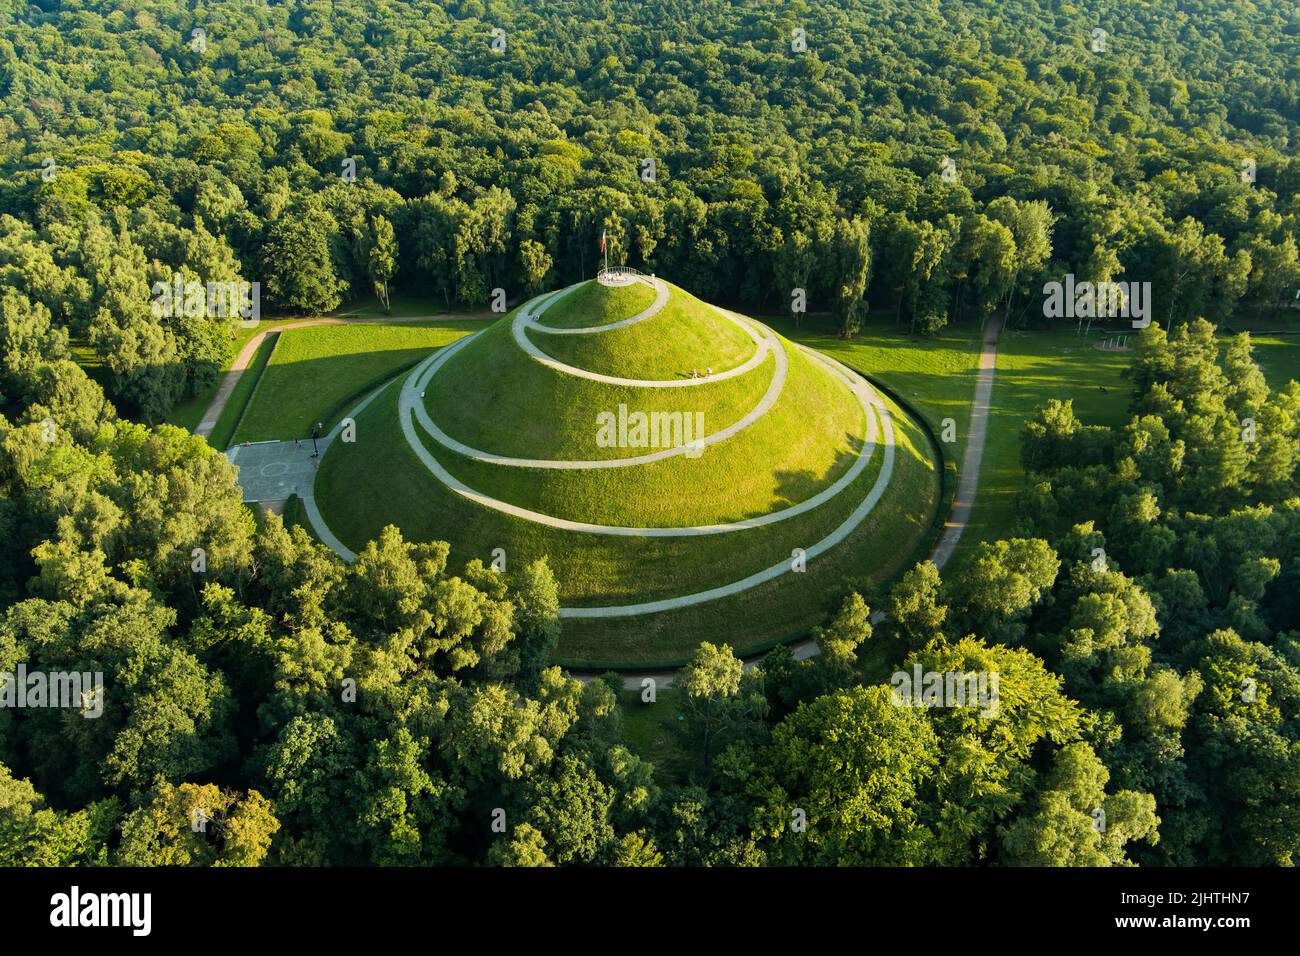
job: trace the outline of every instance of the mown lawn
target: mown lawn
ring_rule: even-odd
[[[735,596],[660,614],[603,620],[566,619],[558,653],[562,661],[573,665],[675,664],[688,657],[701,640],[730,644],[739,656],[750,656],[778,643],[807,636],[808,630],[834,612],[847,592],[858,589],[873,605],[898,576],[922,558],[932,541],[941,480],[924,432],[897,407],[892,409],[900,443],[894,474],[887,491],[872,512],[837,548],[811,562],[803,574],[788,574]],[[741,557],[738,552],[723,561],[736,562]],[[742,568],[731,577],[740,578],[746,571]]]
[[[479,319],[384,324],[380,323],[312,326],[279,332],[279,339],[234,438],[234,442],[307,437],[317,421],[327,429],[346,412],[346,407],[376,385],[424,357],[428,352],[484,327]]]
[[[866,416],[854,394],[821,363],[788,345],[789,373],[779,398],[763,416],[725,441],[704,448],[696,458],[683,455],[625,468],[570,470],[516,468],[469,460],[429,441],[430,450],[463,482],[485,493],[552,516],[620,525],[663,527],[713,523],[757,516],[808,499],[841,476],[857,458],[866,434]],[[597,445],[596,412],[608,410],[612,415],[621,399],[630,407],[694,413],[694,390],[628,390],[589,381],[587,405],[568,402],[556,409],[543,392],[521,406],[506,396],[480,405],[492,391],[515,392],[507,380],[488,385],[489,375],[478,376],[486,384],[477,392],[442,386],[439,375],[429,384],[425,400],[436,424],[452,418],[463,428],[476,413],[484,427],[515,432],[506,448],[518,448],[526,434],[534,434],[545,458],[575,459],[625,457],[652,452],[654,448],[602,448]],[[745,375],[702,388],[737,394],[721,416],[716,403],[703,413],[704,433],[718,432],[752,410],[771,381],[772,361]],[[477,448],[499,454],[510,437],[502,434]]]
[[[1255,360],[1260,366],[1270,387],[1276,390],[1283,387],[1293,380],[1300,381],[1300,335],[1285,335],[1265,333],[1252,333],[1251,338]]]
[[[172,408],[166,417],[166,422],[183,428],[188,431],[193,432],[201,422],[203,414],[210,404],[217,391],[217,384],[202,390],[194,396],[180,402]]]
[[[1094,330],[1085,341],[1071,328],[1032,331],[1004,330],[999,340],[997,368],[978,497],[969,527],[954,558],[959,563],[979,541],[1008,536],[1014,520],[1015,498],[1025,482],[1020,460],[1020,438],[1025,422],[1051,399],[1072,399],[1076,415],[1087,424],[1116,426],[1128,421],[1131,386],[1126,374],[1134,353],[1098,350],[1096,344],[1113,333]],[[772,321],[784,335],[820,348],[874,375],[904,394],[938,431],[941,419],[951,416],[959,423],[956,448],[945,448],[960,467],[975,380],[980,331],[974,326],[945,329],[931,340],[915,339],[894,331],[889,319],[873,317],[856,340],[839,340],[832,330],[807,325],[796,332],[788,318]],[[1300,336],[1283,335],[1271,330],[1252,334],[1255,356],[1272,388],[1280,388],[1293,379],[1300,380]]]
[[[1070,329],[1019,331],[1005,328],[999,339],[995,380],[978,497],[970,525],[954,560],[960,562],[977,542],[1012,536],[1016,495],[1024,486],[1024,472],[1020,462],[1021,433],[1027,420],[1052,399],[1072,400],[1076,416],[1087,425],[1121,425],[1128,420],[1130,385],[1126,373],[1131,364],[1133,352],[1103,351],[1094,346],[1109,334],[1095,331],[1086,340]]]
[[[1076,416],[1087,425],[1122,426],[1130,419],[1131,383],[1127,374],[1135,353],[1098,350],[1096,344],[1113,333],[1095,331],[1085,340],[1068,328],[1056,330],[1004,331],[999,342],[997,369],[979,495],[970,526],[955,559],[968,555],[975,542],[1009,536],[1014,525],[1016,496],[1024,486],[1024,473],[1020,463],[1021,432],[1027,420],[1052,399],[1072,400]],[[1300,337],[1265,332],[1251,335],[1255,358],[1272,388],[1280,388],[1292,379],[1300,380]]]
[[[1073,399],[1076,413],[1086,424],[1119,425],[1126,421],[1130,387],[1124,373],[1131,360],[1131,352],[1102,352],[1093,346],[1109,333],[1095,331],[1086,341],[1071,329],[1023,331],[1008,328],[1000,335],[994,388],[982,465],[980,488],[969,526],[953,559],[959,563],[979,541],[1008,536],[1014,518],[1014,499],[1025,479],[1020,463],[1020,437],[1025,421],[1052,398]],[[957,422],[957,441],[944,447],[945,455],[961,469],[974,395],[982,331],[974,322],[945,328],[931,338],[914,338],[895,329],[891,316],[872,316],[856,339],[844,341],[823,320],[806,322],[797,332],[787,316],[773,322],[784,335],[817,347],[893,387],[921,413],[940,436],[946,417]]]
[[[645,284],[638,282],[623,286],[604,286],[592,279],[556,299],[543,314],[540,320],[544,325],[560,328],[578,328],[596,326],[629,317],[650,306],[655,298],[656,292]]]
[[[412,538],[452,540],[454,561],[487,556],[492,547],[505,546],[515,561],[546,553],[562,579],[565,603],[620,603],[703,589],[763,568],[795,542],[813,541],[836,523],[876,477],[880,456],[839,503],[763,530],[696,540],[621,541],[561,532],[508,518],[455,497],[419,466],[397,428],[395,387],[363,419],[364,440],[346,455],[330,453],[323,464],[318,492],[334,531],[356,548],[393,520]],[[894,409],[905,443],[894,481],[876,513],[808,578],[789,576],[732,598],[653,617],[567,621],[559,655],[575,665],[656,664],[681,660],[703,639],[725,641],[744,654],[800,633],[830,610],[846,587],[881,587],[916,560],[938,501],[939,482],[922,432]],[[1100,351],[1095,345],[1109,333],[1095,331],[1086,339],[1070,329],[1002,332],[979,497],[956,561],[967,558],[976,543],[1013,533],[1016,496],[1024,484],[1019,441],[1025,422],[1051,399],[1072,399],[1077,416],[1086,424],[1121,425],[1128,419],[1130,352]],[[320,327],[302,331],[300,344],[271,363],[245,433],[292,438],[286,420],[308,429],[313,416],[344,413],[339,405],[421,355],[483,325],[428,324],[403,326]],[[930,339],[913,338],[895,329],[891,317],[871,317],[858,338],[843,341],[825,321],[807,320],[798,328],[785,316],[765,320],[787,338],[819,349],[893,387],[940,434],[948,417],[957,423],[956,441],[943,450],[959,466],[966,441],[981,331],[974,323],[946,329]],[[442,427],[473,429],[486,450],[545,457],[558,433],[533,441],[507,412],[539,408],[574,427],[590,418],[581,390],[597,384],[569,382],[578,391],[556,405],[541,404],[533,389],[512,389],[505,379],[513,350],[503,322],[495,328],[487,375],[460,374],[437,380],[438,389],[471,399],[458,404],[463,413],[434,415]],[[1274,389],[1300,377],[1300,338],[1268,330],[1252,335],[1256,358]],[[547,475],[524,488],[526,502],[543,511],[587,516],[603,491],[598,485],[569,498]],[[491,466],[469,465],[428,441],[439,460],[473,484],[493,485]],[[715,405],[716,415],[755,399],[748,386]],[[821,482],[842,471],[843,463],[812,477]],[[798,415],[775,432],[798,433]],[[598,520],[614,521],[626,513],[621,505]],[[431,393],[428,404],[436,411],[446,396]],[[677,487],[664,500],[690,500]],[[493,488],[501,497],[513,500],[509,487]],[[504,402],[472,400],[494,394]],[[516,447],[494,448],[497,439]]]
[[[656,780],[662,785],[685,783],[689,762],[681,746],[679,732],[681,711],[677,705],[677,692],[670,688],[657,688],[655,702],[643,702],[640,690],[624,690],[619,694],[620,710],[622,716],[623,738],[633,753],[653,764]]]
[[[388,314],[395,316],[427,315],[432,318],[463,314],[466,318],[481,317],[482,314],[449,307],[442,300],[424,296],[394,296],[391,312],[386,312],[374,296],[364,296],[329,315],[341,318],[376,317]],[[174,406],[164,421],[192,432],[202,421],[202,417],[218,391],[220,378],[216,382]],[[232,360],[252,337],[262,332],[272,332],[282,326],[304,320],[302,316],[283,316],[262,320],[256,327],[246,328],[241,326],[236,329]],[[215,447],[225,448],[231,437],[234,424],[247,401],[249,382],[233,416],[224,423],[229,427],[218,426],[210,440]],[[78,355],[78,362],[89,369],[99,367],[98,357],[86,346]],[[233,399],[227,406],[227,413],[235,403]],[[224,440],[219,443],[216,439],[224,434]]]
[[[545,353],[558,360],[591,372],[628,378],[664,380],[689,377],[693,369],[703,375],[710,368],[716,373],[741,365],[753,355],[757,346],[752,337],[718,310],[670,284],[670,298],[661,311],[653,316],[628,326],[589,335],[550,334],[535,330],[527,333],[532,342]],[[648,295],[650,301],[625,301],[616,295],[627,290],[619,288],[610,289],[592,281],[564,295],[539,318],[543,324],[564,327],[601,325],[626,319],[650,304],[655,293],[639,283],[636,287]]]
[[[316,488],[317,500],[334,533],[356,550],[389,523],[397,524],[411,540],[449,540],[454,567],[476,557],[488,560],[493,548],[503,547],[514,567],[546,555],[560,582],[562,600],[570,604],[626,603],[695,592],[735,580],[789,558],[793,547],[809,548],[845,518],[869,491],[883,455],[877,454],[871,468],[839,496],[810,513],[768,526],[729,534],[687,539],[616,538],[566,532],[517,519],[477,505],[448,490],[424,468],[407,445],[396,420],[396,383],[359,416],[356,443],[335,443],[323,460]],[[701,639],[724,640],[747,653],[799,633],[821,620],[848,587],[876,588],[910,565],[933,528],[940,479],[923,430],[893,408],[898,446],[894,475],[882,500],[858,529],[834,551],[809,562],[806,573],[790,574],[733,597],[664,614],[617,619],[566,621],[560,657],[599,666],[620,662],[659,663],[684,659]]]
[[[870,491],[884,462],[880,447],[865,472],[831,502],[790,520],[741,532],[694,538],[623,538],[567,532],[504,515],[452,493],[425,469],[407,445],[395,412],[399,387],[395,382],[358,417],[358,442],[331,446],[317,479],[316,498],[334,533],[357,551],[391,522],[413,540],[449,540],[455,566],[503,547],[514,567],[545,555],[561,583],[561,599],[570,606],[632,603],[708,590],[789,559],[793,549],[810,547],[841,524]],[[619,524],[686,525],[760,514],[809,496],[848,468],[863,433],[862,413],[846,388],[817,363],[790,347],[791,374],[781,399],[760,422],[696,460],[572,475],[470,463],[425,438],[425,448],[474,487],[539,511]],[[925,429],[890,401],[898,444],[894,475],[880,503],[847,540],[808,567],[735,596],[652,616],[566,620],[558,656],[582,666],[654,665],[680,662],[704,639],[726,642],[745,654],[803,634],[832,610],[847,589],[878,591],[921,557],[934,534],[942,482]],[[453,436],[490,452],[541,457],[581,457],[562,453],[592,436],[595,406],[614,408],[619,397],[600,384],[554,375],[524,358],[508,338],[508,316],[452,359],[427,390],[426,402],[435,420]],[[966,424],[955,395],[972,366],[966,332],[906,343],[882,326],[872,338],[850,343],[810,336],[844,362],[878,375],[910,399],[941,382],[940,396],[922,409],[938,432],[949,413]],[[715,387],[744,397],[731,415],[748,410],[771,376],[761,370]],[[759,499],[750,500],[754,475],[767,476]],[[254,409],[282,404],[259,393]],[[281,360],[277,353],[262,389]]]
[[[435,423],[451,437],[477,449],[494,454],[533,458],[615,458],[627,456],[627,450],[597,446],[597,415],[602,412],[617,413],[620,402],[628,405],[629,411],[702,412],[708,431],[729,425],[755,407],[771,383],[775,359],[771,357],[744,375],[684,388],[652,389],[612,385],[561,372],[532,359],[513,341],[509,315],[464,346],[440,368],[426,390],[425,403]]]
[[[494,547],[503,547],[517,564],[547,555],[562,584],[561,598],[573,604],[622,603],[680,595],[682,567],[691,567],[691,591],[716,586],[765,568],[788,555],[793,547],[808,547],[839,524],[869,492],[884,459],[878,452],[864,473],[834,499],[807,513],[763,527],[719,535],[685,538],[639,538],[575,533],[516,518],[472,502],[450,490],[427,470],[408,446],[397,422],[395,384],[359,415],[356,443],[336,443],[323,461],[316,496],[334,532],[356,551],[392,521],[417,538],[448,540],[463,558],[488,557]],[[387,495],[357,494],[354,489],[373,487],[378,480],[386,483]],[[443,452],[438,457],[445,462],[453,455]]]

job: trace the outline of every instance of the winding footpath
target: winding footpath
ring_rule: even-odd
[[[851,485],[866,468],[877,442],[884,446],[884,461],[870,492],[838,527],[804,552],[811,559],[837,546],[862,523],[883,495],[894,469],[896,443],[889,409],[865,380],[831,357],[803,346],[796,346],[854,392],[866,415],[867,433],[856,462],[837,481],[809,499],[782,510],[742,521],[687,527],[635,528],[578,522],[539,513],[485,495],[457,480],[426,448],[415,426],[451,451],[473,459],[511,467],[575,469],[625,467],[686,453],[691,445],[628,458],[587,461],[513,458],[484,452],[450,438],[432,420],[422,398],[438,370],[475,336],[470,335],[431,354],[406,376],[398,400],[398,414],[405,439],[425,467],[448,488],[474,502],[524,520],[579,533],[648,537],[680,537],[740,531],[796,516],[825,503]],[[760,365],[771,351],[775,359],[772,383],[762,400],[743,419],[693,445],[721,442],[761,418],[779,398],[788,370],[788,357],[780,341],[771,330],[719,308],[720,313],[746,331],[756,344],[754,356],[735,368],[704,379],[642,380],[600,375],[560,363],[540,350],[528,336],[529,329],[542,334],[593,334],[634,324],[660,313],[668,301],[668,287],[658,279],[639,278],[657,291],[655,301],[640,313],[620,321],[595,327],[562,329],[539,323],[542,313],[576,286],[535,298],[521,307],[512,323],[513,339],[532,359],[562,372],[616,385],[649,388],[687,387],[742,373]],[[1002,326],[1002,318],[993,318],[985,328],[968,435],[952,510],[929,558],[942,568],[951,558],[967,526],[978,489],[996,366],[996,345]],[[614,618],[664,612],[732,596],[790,572],[790,561],[784,560],[744,578],[704,591],[635,604],[600,607],[562,607],[560,618]],[[330,531],[313,498],[304,501],[308,517],[321,540],[348,561],[356,556]],[[672,687],[673,672],[626,677],[625,686],[636,690],[646,677],[653,677],[659,687]],[[246,367],[265,333],[248,343],[236,363],[241,372]],[[811,657],[820,651],[810,639],[793,646],[796,658]],[[348,416],[354,418],[392,382],[373,390]],[[296,323],[273,330],[345,321],[325,319]],[[876,623],[885,616],[878,611],[871,618]],[[215,421],[221,411],[205,415]],[[387,318],[354,321],[394,321]]]
[[[1003,316],[994,316],[986,322],[981,353],[979,357],[977,380],[969,427],[969,433],[959,473],[959,479],[952,510],[943,532],[928,558],[941,570],[951,558],[968,524],[979,487],[980,475],[988,423],[988,416],[996,369],[997,342],[1004,323]]]
[[[994,316],[986,323],[977,369],[977,379],[967,441],[960,468],[958,486],[951,512],[943,532],[928,557],[941,570],[951,558],[967,527],[979,487],[980,473],[987,433],[989,411],[996,372],[997,342],[1004,325],[1004,316]],[[624,677],[623,685],[626,690],[641,690],[644,680],[651,679],[657,688],[672,688],[677,671],[646,672]],[[790,645],[795,659],[806,659],[820,654],[820,648],[814,640],[809,639]],[[576,672],[572,675],[585,682],[599,678],[597,673]],[[871,624],[877,624],[886,617],[885,612],[878,610],[871,615]],[[759,663],[761,657],[745,661],[745,669],[751,669]]]

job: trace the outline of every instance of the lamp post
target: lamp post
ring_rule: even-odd
[[[313,458],[319,458],[319,452],[317,444],[317,438],[321,429],[321,423],[318,422],[314,425],[312,434],[313,448]]]

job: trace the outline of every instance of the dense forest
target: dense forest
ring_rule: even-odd
[[[796,286],[851,331],[866,307],[889,308],[918,330],[1003,306],[1027,321],[1044,278],[1149,280],[1165,327],[1199,317],[1222,323],[1240,302],[1273,307],[1300,289],[1297,232],[1300,13],[1288,2],[1108,3],[796,3],[768,9],[703,0],[646,2],[272,4],[28,3],[8,0],[0,46],[0,277],[21,296],[6,309],[43,309],[105,365],[114,402],[151,422],[215,374],[229,354],[224,335],[204,314],[161,325],[133,306],[176,272],[205,281],[259,281],[270,309],[316,312],[388,284],[465,304],[484,304],[495,287],[515,296],[594,274],[602,232],[615,260],[661,273],[706,299],[785,309]]]
[[[305,3],[0,0],[0,667],[104,673],[103,714],[0,708],[0,865],[494,864],[731,865],[791,864],[1292,865],[1300,861],[1300,384],[1270,390],[1242,333],[1225,347],[1214,329],[1257,317],[1290,324],[1300,279],[1300,8],[1287,0],[866,2],[723,3],[716,0]],[[851,594],[815,634],[822,653],[802,662],[781,648],[747,671],[728,648],[703,644],[673,689],[683,767],[662,775],[624,739],[618,677],[580,682],[547,665],[559,625],[556,585],[544,560],[505,575],[392,530],[348,566],[304,532],[245,510],[233,467],[202,439],[158,422],[230,362],[238,316],[201,309],[161,317],[151,307],[156,282],[260,282],[266,311],[317,314],[359,296],[420,295],[480,308],[499,287],[515,298],[593,275],[603,234],[615,260],[664,275],[703,298],[783,312],[797,287],[849,337],[869,310],[889,312],[910,336],[1000,313],[1023,328],[1044,324],[1041,286],[1059,278],[1152,282],[1155,324],[1138,335],[1126,426],[1082,424],[1067,402],[1045,407],[1024,431],[1021,523],[951,573],[922,562],[884,594]],[[864,649],[881,647],[899,667],[1000,674],[999,711],[894,707],[889,684],[863,678]]]

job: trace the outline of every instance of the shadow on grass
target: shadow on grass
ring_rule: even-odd
[[[861,453],[865,442],[860,438],[847,433],[843,436],[849,449],[837,451],[833,462],[820,473],[810,469],[778,470],[773,473],[777,482],[772,503],[766,511],[793,506],[816,495],[849,469]]]
[[[248,402],[247,411],[234,438],[238,442],[309,437],[317,422],[325,432],[372,390],[429,355],[463,336],[486,328],[482,320],[465,319],[402,327],[403,331],[427,330],[441,332],[453,338],[433,345],[351,352],[280,362],[278,356],[269,363]],[[351,326],[322,326],[318,329],[359,329]]]

